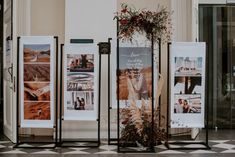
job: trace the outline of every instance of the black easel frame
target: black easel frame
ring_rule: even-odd
[[[188,142],[184,141],[170,142],[168,141],[169,139],[169,132],[170,124],[169,126],[170,114],[170,85],[169,87],[170,81],[170,45],[173,43],[168,43],[167,50],[168,59],[167,61],[168,65],[167,78],[167,82],[168,86],[167,91],[167,99],[168,103],[167,108],[167,142],[166,146],[168,149],[175,150],[200,150],[198,149],[205,150],[209,150],[211,149],[209,145],[208,134],[209,113],[209,106],[207,105],[208,101],[206,97],[205,99],[205,103],[206,107],[205,113],[206,121],[205,130],[206,128],[206,137],[205,142]],[[174,148],[170,147],[170,144],[177,145],[183,145],[192,144],[206,146],[204,147],[195,147],[191,148],[185,147]],[[208,91],[208,87],[206,85],[205,90],[206,91]],[[207,77],[205,75],[205,80],[208,80],[207,79]],[[207,58],[207,53],[205,54],[206,58]],[[208,71],[207,67],[206,70],[207,71]],[[207,61],[208,60],[204,61],[207,62]],[[207,65],[206,62],[205,65]]]
[[[64,147],[99,147],[100,145],[100,102],[101,90],[100,92],[101,84],[101,55],[99,55],[99,82],[98,89],[99,87],[98,94],[98,109],[97,128],[97,140],[89,140],[73,139],[75,140],[67,139],[63,139],[62,136],[62,128],[63,114],[62,116],[63,101],[62,97],[63,95],[62,90],[63,82],[60,83],[60,109],[59,116],[60,114],[59,135],[59,145],[57,146]],[[64,62],[63,64],[64,52],[64,44],[61,44],[61,49],[60,68],[60,79],[62,82],[63,78],[63,68]],[[70,42],[74,44],[89,44],[93,43],[93,39],[71,39]],[[70,144],[69,146],[69,143],[86,143],[91,145],[76,145]]]
[[[159,63],[158,67],[159,69],[158,68],[160,75],[161,73],[161,50],[162,50],[161,46],[162,42],[161,44],[161,38],[158,38],[158,45],[159,43],[158,51],[158,65]],[[156,106],[158,105],[159,108],[159,118],[158,116],[159,120],[158,126],[161,127],[161,96],[160,94],[158,104],[157,103]]]
[[[154,148],[154,144],[155,142],[153,138],[151,140],[151,146],[146,150],[142,150],[138,151],[137,149],[133,149],[131,148],[136,148],[138,147],[128,146],[124,147],[120,145],[120,112],[119,87],[119,78],[117,74],[117,85],[118,83],[117,90],[117,125],[117,143],[118,149],[117,149],[119,153],[151,153],[155,152]],[[154,137],[154,100],[155,96],[154,87],[154,52],[154,41],[152,37],[151,42],[151,47],[152,61],[151,59],[152,65],[152,70],[151,68],[152,76],[152,96],[151,100],[152,104],[152,124],[151,137]],[[119,40],[117,37],[117,71],[119,68]],[[126,148],[130,150],[123,150],[121,149],[125,149]],[[118,23],[117,24],[117,28],[119,28]],[[127,148],[128,147],[130,148]]]
[[[111,122],[110,117],[111,119],[111,113],[110,113],[113,108],[112,107],[109,102],[108,107],[108,145],[118,145],[118,141],[117,143],[118,139],[116,138],[111,138],[110,131],[111,133]],[[161,40],[162,39],[158,38],[158,58],[159,56],[158,60],[159,68],[159,73],[161,73]],[[161,101],[161,97],[159,97],[159,127],[161,123],[161,104],[160,106]],[[117,50],[119,46],[119,42],[117,38]],[[108,96],[110,99],[110,94]],[[109,64],[108,64],[109,66],[111,65]],[[110,75],[109,76],[110,78]]]
[[[53,127],[55,131],[55,137],[54,142],[50,142],[34,141],[20,141],[19,136],[20,138],[19,130],[20,126],[19,121],[20,118],[18,117],[20,116],[19,111],[19,92],[20,94],[19,87],[19,65],[20,41],[21,37],[17,37],[17,79],[17,95],[16,102],[17,100],[16,113],[17,113],[16,118],[16,143],[14,146],[14,148],[22,148],[39,149],[43,149],[41,148],[47,149],[56,148],[58,140],[58,114],[57,116],[58,110],[58,61],[57,63],[58,57],[58,36],[54,36],[55,42],[55,46],[56,50],[55,55],[56,53],[56,80],[55,82],[56,86],[55,91],[56,89],[55,98],[55,110],[56,110],[54,114],[55,118],[55,126]],[[51,147],[35,146],[30,147],[24,146],[20,146],[24,144],[53,144],[55,145]]]
[[[111,105],[110,98],[110,54],[108,57],[108,69],[109,67],[108,74],[108,78],[109,76],[108,81],[109,79],[108,86],[108,145],[116,145],[118,144],[117,140],[118,142],[118,138],[111,138],[111,110],[113,109]],[[119,39],[117,38],[117,45],[116,49],[118,52],[119,43]],[[118,19],[117,22],[117,28],[119,28],[118,23]],[[118,38],[118,30],[117,32],[117,36]]]
[[[111,104],[110,99],[110,87],[111,89],[110,84],[110,63],[111,47],[111,42],[112,38],[108,38],[108,42],[102,42],[98,43],[99,49],[99,56],[100,54],[99,62],[101,63],[101,59],[102,57],[100,56],[105,55],[108,55],[108,144],[110,144],[110,108],[111,110],[110,102]],[[101,77],[98,79],[100,80],[99,83],[101,88],[101,78]],[[100,72],[101,74],[101,65],[100,63],[99,69],[100,67]],[[99,94],[101,89],[100,87],[99,89]],[[100,100],[100,95],[99,97],[99,102]],[[98,75],[100,76],[102,75]]]

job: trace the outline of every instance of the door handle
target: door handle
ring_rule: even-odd
[[[235,76],[235,66],[233,66],[233,70],[232,70],[234,78]]]
[[[10,65],[12,66],[8,68],[8,73],[10,74],[11,78],[11,82],[13,82],[13,64]]]

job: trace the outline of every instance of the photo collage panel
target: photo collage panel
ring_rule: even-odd
[[[23,55],[24,65],[23,63],[24,73],[23,79],[24,87],[24,119],[27,120],[51,120],[50,103],[51,99],[50,98],[51,91],[50,90],[50,80],[51,82],[50,73],[50,69],[51,71],[50,64],[50,44],[27,44],[23,45]]]
[[[67,109],[70,110],[94,110],[94,54],[87,54],[83,53],[85,54],[67,54],[67,89],[69,96],[67,103]]]
[[[178,114],[187,113],[201,113],[201,107],[202,79],[202,57],[175,57],[174,64],[175,65],[174,74],[174,113]]]

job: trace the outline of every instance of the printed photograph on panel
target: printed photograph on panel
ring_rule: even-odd
[[[174,93],[177,94],[200,94],[202,91],[202,77],[181,76],[177,76],[176,78],[175,76],[174,87]]]
[[[50,101],[50,83],[24,83],[24,101]]]
[[[92,92],[69,92],[69,99],[67,99],[67,109],[70,110],[94,110],[94,93]]]
[[[174,99],[174,113],[178,114],[195,113],[201,113],[201,94],[191,95],[181,95],[175,94]]]
[[[51,117],[50,112],[50,102],[24,102],[24,119],[27,120],[50,120]]]
[[[27,82],[50,82],[50,64],[24,64],[24,81]]]
[[[68,73],[67,74],[67,91],[93,91],[94,89],[94,74],[92,73],[82,73],[74,72],[70,72]]]
[[[47,61],[49,64],[50,60],[50,44],[30,44],[26,45],[23,45],[24,57],[23,55],[24,59],[24,62],[27,63],[33,63],[42,62],[46,63]]]
[[[119,77],[119,94],[119,100],[138,100],[145,99],[145,100],[149,99],[152,95],[152,59],[151,49],[147,47],[120,47],[119,52],[119,68],[117,73],[117,77]]]
[[[83,53],[85,54],[67,54],[67,71],[70,72],[94,72],[94,54],[87,54]]]
[[[202,57],[175,57],[175,75],[178,76],[190,76],[188,75],[201,76],[202,74]]]

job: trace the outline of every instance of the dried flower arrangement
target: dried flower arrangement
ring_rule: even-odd
[[[166,129],[163,127],[165,122],[165,117],[161,115],[161,114],[157,105],[153,110],[152,107],[152,102],[150,101],[143,100],[140,109],[134,100],[130,102],[130,107],[120,110],[120,117],[122,129],[121,130],[120,144],[123,146],[126,146],[130,144],[134,144],[145,148],[149,148],[154,145],[163,141],[167,142],[167,136]],[[137,10],[132,8],[125,4],[121,4],[121,12],[116,14],[115,19],[117,19],[119,24],[118,35],[119,39],[123,40],[132,41],[136,33],[144,35],[150,41],[157,42],[160,37],[162,42],[169,42],[171,39],[172,31],[171,12],[168,12],[166,8],[158,6],[157,11]],[[158,87],[156,96],[156,100],[155,104],[158,105],[158,104],[158,99],[161,94],[161,90],[163,83],[162,77],[158,82]],[[153,124],[152,121],[152,109],[153,111],[153,120]],[[161,122],[159,122],[159,117],[161,117]]]
[[[157,143],[161,143],[162,141],[166,141],[167,137],[167,135],[165,129],[160,128],[158,119],[159,117],[159,111],[158,109],[154,111],[154,121],[152,126],[152,105],[151,101],[148,101],[142,100],[142,103],[141,108],[137,107],[135,101],[131,101],[131,104],[129,108],[123,109],[122,109],[120,113],[121,117],[120,117],[122,121],[121,122],[123,126],[121,133],[120,143],[124,146],[128,143],[136,144],[139,146],[150,148],[152,145],[156,145]],[[163,117],[162,115],[162,119],[165,119],[164,115]]]
[[[163,42],[167,42],[170,41],[172,33],[171,30],[172,30],[171,13],[172,12],[168,12],[166,8],[158,6],[157,11],[155,11],[137,10],[130,7],[126,4],[122,4],[121,7],[121,12],[116,14],[115,18],[118,20],[119,24],[119,28],[118,32],[119,34],[119,38],[123,40],[132,40],[134,33],[139,32],[137,33],[144,34],[145,34],[147,39],[150,40],[154,39],[154,43],[159,37]]]
[[[166,129],[163,127],[165,122],[165,117],[161,115],[161,121],[159,124],[159,114],[160,114],[158,106],[153,109],[154,116],[153,117],[154,122],[152,124],[152,104],[151,100],[147,101],[146,100],[142,100],[141,107],[139,108],[134,100],[130,102],[130,107],[120,110],[120,117],[122,125],[122,129],[121,134],[120,143],[124,146],[131,143],[131,144],[135,144],[138,146],[149,148],[153,145],[155,145],[162,142],[163,141],[167,142],[167,136]],[[162,75],[160,75],[160,78],[158,82],[158,89],[156,95],[156,104],[158,104],[158,99],[161,94],[162,88],[164,83]]]

